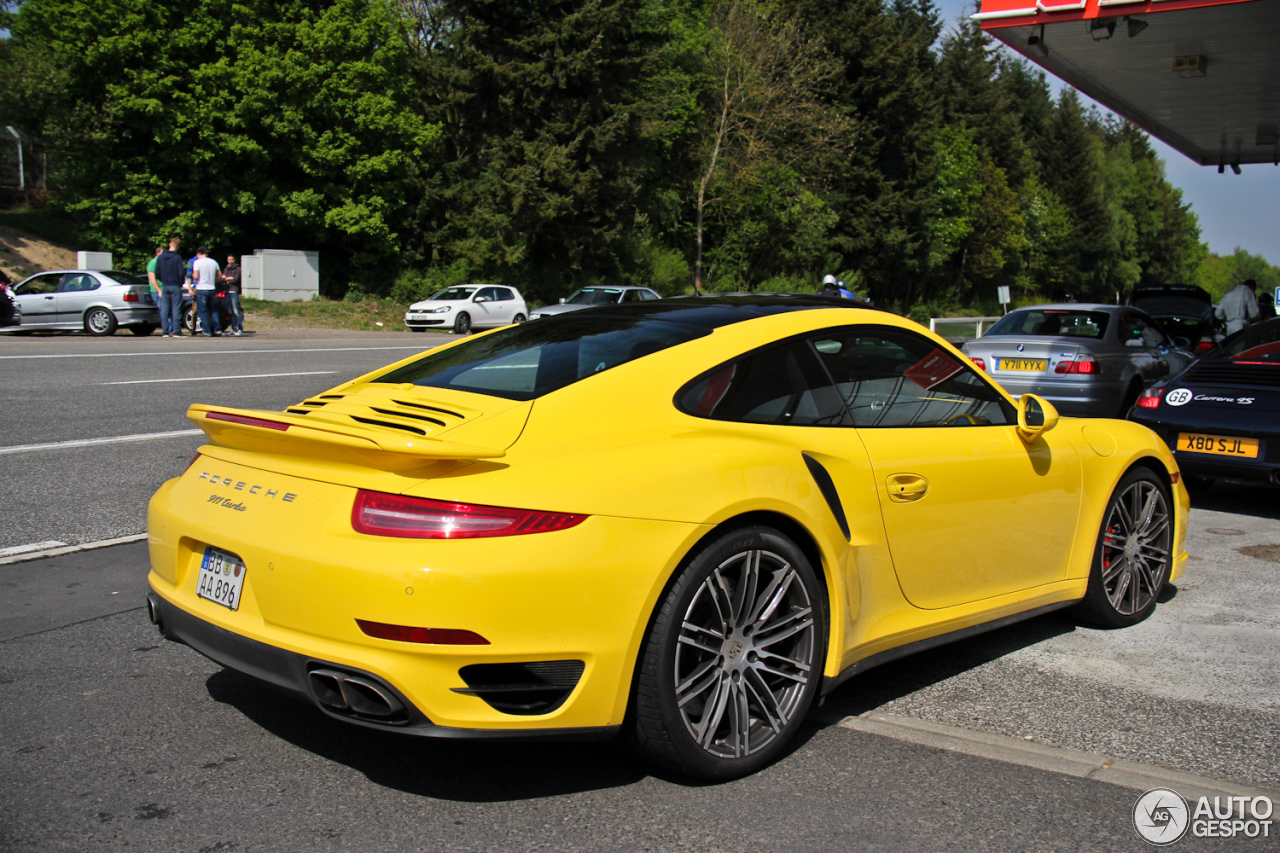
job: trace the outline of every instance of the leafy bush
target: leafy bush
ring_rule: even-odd
[[[406,305],[425,299],[447,287],[464,284],[470,281],[473,271],[471,264],[466,259],[460,259],[447,266],[433,266],[423,270],[410,269],[403,272],[398,276],[391,289],[390,297],[392,301]]]

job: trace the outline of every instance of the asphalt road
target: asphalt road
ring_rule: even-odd
[[[1280,499],[1274,490],[1222,488],[1195,497],[1188,573],[1145,624],[1122,631],[1091,631],[1055,614],[888,665],[847,682],[815,714],[794,752],[750,779],[698,787],[652,775],[614,744],[472,744],[414,740],[342,725],[158,637],[141,608],[147,565],[142,541],[0,565],[0,850],[628,850],[1147,850],[1131,826],[1136,791],[1085,778],[923,746],[838,725],[856,714],[888,714],[974,733],[1093,753],[1268,790],[1280,790],[1280,585]],[[0,551],[41,542],[85,543],[143,532],[145,501],[157,485],[182,470],[200,443],[198,435],[155,436],[194,428],[181,414],[192,401],[277,409],[399,357],[438,339],[392,335],[264,335],[207,341],[65,337],[0,338]],[[1274,827],[1270,839],[1183,839],[1173,850],[1278,850]]]

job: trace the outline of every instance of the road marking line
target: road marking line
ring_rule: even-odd
[[[352,347],[237,350],[232,349],[190,350],[115,353],[55,354],[0,355],[0,360],[29,359],[90,358],[149,356],[171,357],[176,356],[205,356],[219,354],[335,352],[348,352],[394,350],[413,350],[423,352],[435,348],[431,346],[384,346],[382,347]]]
[[[1280,798],[1280,793],[1235,782],[1224,781],[1112,757],[1102,754],[1068,749],[1006,736],[971,730],[932,721],[872,711],[858,716],[845,718],[837,724],[843,728],[877,735],[915,744],[1093,780],[1141,791],[1157,787],[1171,787],[1185,798],[1193,800],[1202,796],[1269,796],[1273,801]]]
[[[261,374],[218,376],[208,376],[181,378],[142,380],[131,380],[100,383],[102,385],[117,385],[142,384],[199,381],[230,380],[235,379],[265,378],[320,375],[332,375],[337,371],[312,371],[310,372],[300,372]]]
[[[147,534],[143,533],[110,539],[49,549],[41,551],[12,556],[0,557],[0,566],[48,557],[68,554],[141,541],[147,539]]]
[[[4,447],[0,446],[0,455],[42,451],[45,450],[62,449],[125,442],[173,438],[183,436],[200,435],[204,432],[199,429],[188,429],[163,432],[87,439],[71,440],[41,444],[34,444]]]
[[[0,557],[7,557],[34,551],[48,550],[52,548],[65,547],[67,543],[54,540],[50,540],[42,542],[0,548]]]

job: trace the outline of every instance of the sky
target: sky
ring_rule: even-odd
[[[1219,175],[1216,166],[1201,166],[1153,137],[1153,146],[1165,163],[1167,180],[1182,191],[1183,202],[1190,204],[1199,221],[1202,239],[1216,255],[1230,255],[1237,246],[1274,264],[1280,265],[1280,168],[1266,164],[1245,164],[1241,166],[1242,175],[1234,175],[1230,169]],[[934,0],[943,21],[950,27],[963,14],[972,14],[973,0]],[[1051,74],[1045,72],[1055,96],[1064,84]],[[1085,103],[1096,103],[1086,97],[1081,97]],[[1018,55],[1002,45],[1001,50]],[[1099,109],[1109,112],[1106,107],[1098,105]]]

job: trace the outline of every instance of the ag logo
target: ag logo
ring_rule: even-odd
[[[1186,834],[1190,824],[1188,807],[1185,800],[1177,793],[1168,788],[1157,788],[1146,792],[1135,803],[1132,818],[1136,830],[1145,841],[1157,846],[1166,846],[1177,842]]]
[[[1182,406],[1192,401],[1194,395],[1189,389],[1179,388],[1168,393],[1165,397],[1165,402],[1171,406]]]

